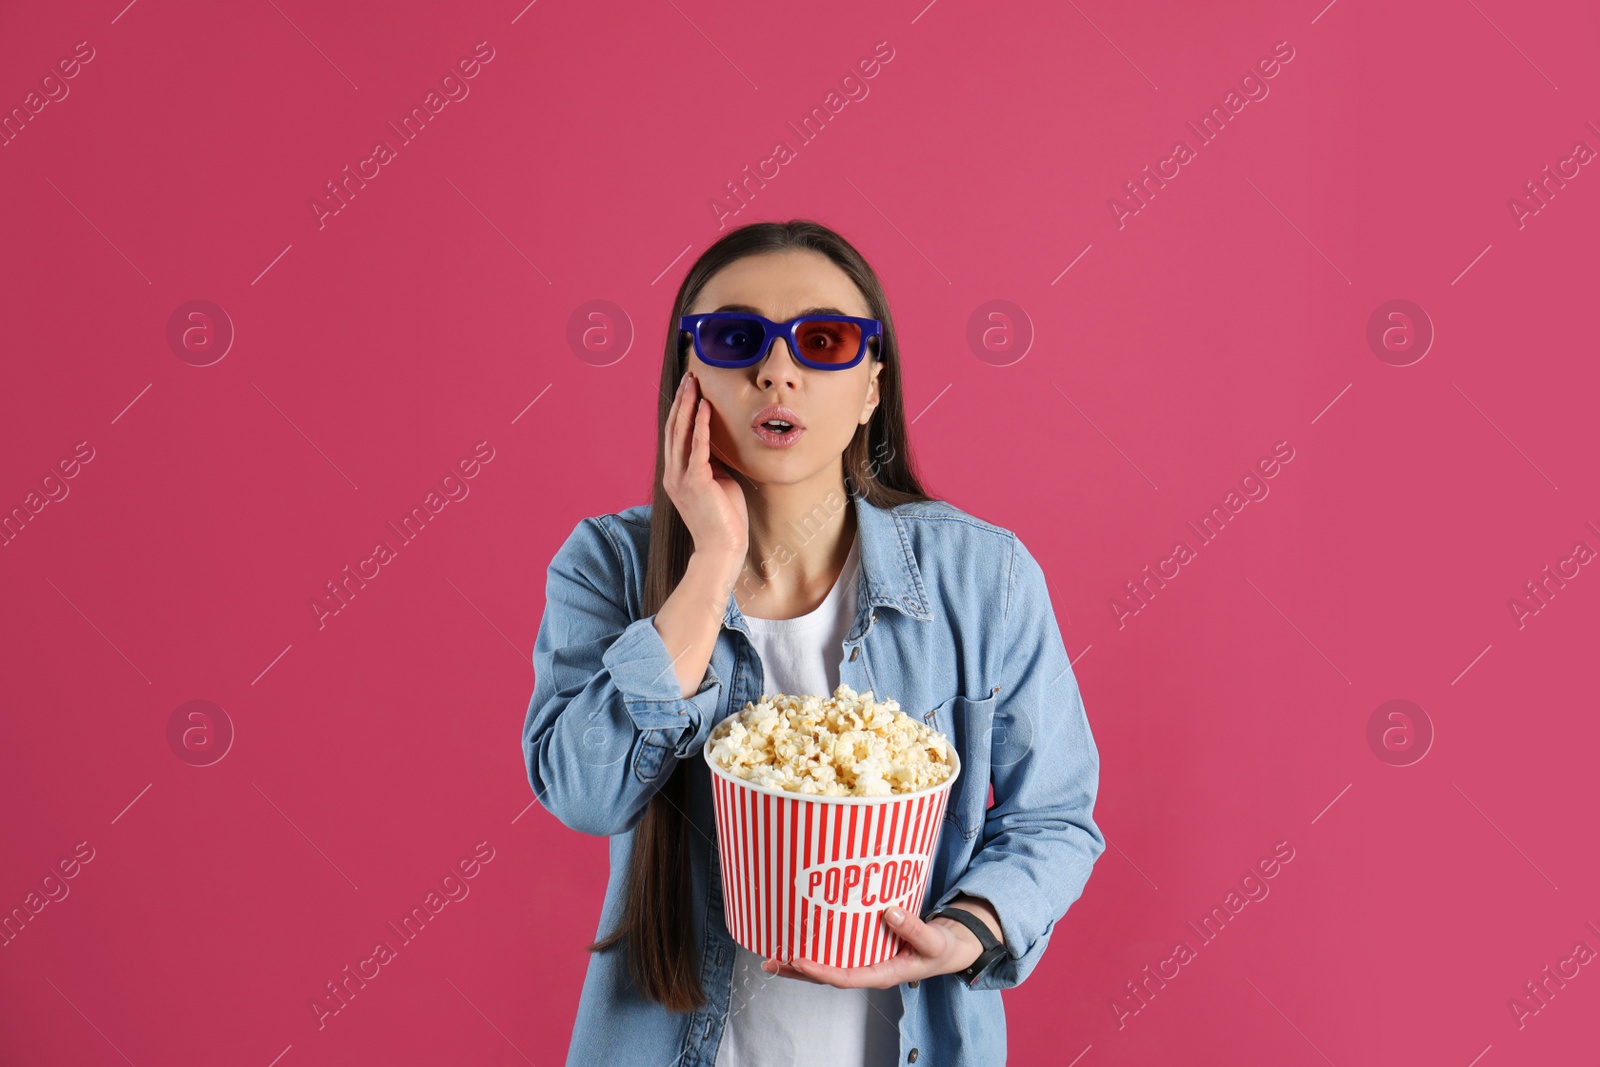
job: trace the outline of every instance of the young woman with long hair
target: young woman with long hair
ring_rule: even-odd
[[[567,1063],[718,1067],[781,1064],[993,1064],[1005,1060],[1005,1020],[998,990],[1018,985],[1039,961],[1054,926],[1080,894],[1105,841],[1092,818],[1100,761],[1039,565],[1017,536],[927,494],[913,469],[902,399],[900,353],[886,295],[873,269],[842,236],[811,220],[747,224],[720,237],[689,269],[673,303],[661,372],[653,503],[580,520],[549,566],[545,609],[534,647],[535,685],[521,737],[529,781],[542,804],[571,829],[609,837],[611,871]],[[762,960],[730,939],[725,920],[708,769],[700,753],[713,726],[766,693],[831,694],[840,683],[898,704],[950,739],[962,760],[928,874],[927,910],[920,918],[889,907],[879,915],[904,942],[898,955],[874,966],[840,969],[805,960]]]

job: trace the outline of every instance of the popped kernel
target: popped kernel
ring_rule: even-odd
[[[944,783],[954,770],[953,753],[947,737],[905,714],[893,698],[877,701],[870,690],[860,694],[842,683],[828,699],[817,695],[764,694],[712,730],[711,758],[724,771],[758,786],[809,795],[836,796],[886,796],[918,792]]]

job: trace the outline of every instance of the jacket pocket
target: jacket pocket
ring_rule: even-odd
[[[662,739],[663,730],[645,731],[635,759],[635,774],[638,780],[647,785],[653,783],[660,774],[662,766],[671,749],[671,745]]]
[[[992,729],[996,695],[992,694],[983,698],[972,698],[957,694],[923,715],[925,723],[945,736],[958,753],[961,763],[960,773],[947,800],[945,817],[966,841],[975,837],[983,825],[987,805],[990,765],[988,744]]]

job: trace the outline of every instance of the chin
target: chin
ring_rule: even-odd
[[[786,485],[803,483],[816,473],[814,466],[791,450],[777,450],[773,449],[754,456],[741,455],[737,457],[740,473],[750,481],[757,484]]]

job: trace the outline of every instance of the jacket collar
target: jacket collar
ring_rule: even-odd
[[[850,494],[857,521],[858,557],[861,574],[861,583],[857,617],[847,640],[856,640],[867,630],[879,607],[894,609],[920,621],[932,620],[918,565],[901,517],[891,509],[879,508],[852,490]],[[746,632],[735,595],[730,593],[723,624]]]

